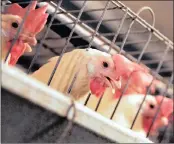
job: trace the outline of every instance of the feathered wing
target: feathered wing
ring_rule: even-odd
[[[74,99],[78,99],[80,97],[84,96],[89,90],[88,82],[87,73],[85,66],[85,55],[84,50],[78,50],[77,49],[70,52],[64,54],[59,64],[58,68],[57,68],[50,84],[51,87],[61,92],[66,93],[67,93],[68,89],[70,86],[73,79],[75,75],[79,69],[80,67],[80,73],[79,71],[78,76],[72,88],[70,95],[72,95]],[[57,56],[58,57],[54,57],[48,60],[49,61],[38,70],[32,74],[31,75],[31,76],[40,81],[46,84],[47,84],[53,70],[59,57]]]

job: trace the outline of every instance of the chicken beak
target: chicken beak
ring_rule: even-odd
[[[106,77],[106,79],[107,83],[112,90],[112,93],[115,94],[116,90],[116,89],[120,89],[121,87],[121,79],[117,80],[115,80],[109,77]]]
[[[166,117],[162,117],[161,119],[161,123],[166,126],[167,124],[168,126],[168,119]]]
[[[115,81],[114,81],[117,88],[120,89],[121,89],[121,77],[119,80]]]

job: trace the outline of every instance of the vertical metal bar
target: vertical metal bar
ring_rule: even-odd
[[[21,24],[20,24],[16,34],[13,40],[12,41],[12,42],[9,49],[5,58],[5,63],[6,63],[10,53],[13,47],[16,42],[21,31],[23,27],[25,21],[28,15],[32,4],[31,3],[32,0],[30,0],[30,3],[28,7],[26,12],[25,13],[24,18],[23,16],[22,20]]]
[[[158,137],[158,142],[161,143],[164,138],[164,137],[169,126],[168,124],[167,126],[165,126],[164,130],[161,137],[159,139]],[[173,122],[173,121],[172,117],[170,121]],[[173,124],[173,131],[174,129],[174,122]],[[174,115],[171,116],[174,118]]]
[[[49,24],[46,31],[45,32],[42,38],[38,47],[36,47],[36,52],[32,60],[27,72],[29,74],[33,65],[34,65],[34,61],[35,62],[37,58],[42,45],[44,40],[45,40],[46,37],[49,31],[53,21],[54,21],[55,16],[57,12],[57,11],[61,5],[61,4],[63,0],[59,0],[58,4],[53,15]]]
[[[115,44],[117,38],[120,32],[125,20],[127,16],[128,9],[126,7],[126,11],[123,17],[124,18],[122,18],[117,31],[114,36],[114,37],[109,46],[109,50],[108,50],[110,53],[112,45]]]
[[[68,40],[67,40],[65,45],[59,57],[53,70],[50,76],[48,83],[49,86],[55,73],[58,67],[63,55],[65,52],[68,46],[70,40],[74,32],[76,26],[79,21],[80,18],[86,5],[86,2],[88,1],[85,0],[81,9],[75,23],[68,38]]]
[[[90,98],[91,94],[92,93],[89,93],[86,100],[84,104],[86,106]]]
[[[103,93],[99,100],[95,109],[95,111],[97,111],[102,100],[104,93]]]
[[[76,117],[76,108],[74,103],[72,100],[72,103],[69,107],[66,114],[67,118],[68,116],[71,111],[72,108],[73,110],[72,118],[69,120],[68,124],[62,133],[57,141],[57,143],[60,143],[64,138],[65,140],[65,138],[70,131],[72,130],[75,117]]]
[[[119,105],[122,98],[128,87],[130,83],[130,81],[132,74],[131,74],[128,79],[127,82],[127,83],[123,89],[123,92],[122,90],[121,95],[116,105],[112,114],[110,118],[111,120],[113,117],[115,112],[116,112],[118,105]],[[127,39],[131,29],[136,19],[136,16],[131,23],[129,27],[125,37],[121,46],[119,54],[120,53],[121,55],[121,51],[122,52]],[[146,46],[144,46],[139,58],[138,57],[137,63],[139,63],[141,59],[143,54],[145,51],[147,47],[150,42],[152,35],[152,33],[150,33],[147,41],[145,45]],[[138,16],[142,11],[146,10],[150,10],[150,11],[152,15],[153,24],[152,22],[153,27],[155,24],[155,17],[153,12],[150,8],[146,7],[144,7],[140,9],[137,13]]]
[[[89,48],[93,45],[92,44],[93,40],[96,35],[96,34],[98,31],[103,20],[103,18],[109,6],[110,2],[110,0],[108,0],[106,5],[105,6],[105,7],[99,21],[99,23],[98,23],[96,28],[89,43],[88,49]]]
[[[166,89],[163,93],[162,95],[164,96],[161,101],[156,112],[151,124],[147,134],[146,137],[148,137],[150,133],[152,127],[156,119],[159,112],[160,112],[160,107],[161,109],[162,104],[167,93],[167,91],[169,87],[172,83],[173,79],[173,73],[172,75],[169,82],[166,87]]]
[[[98,24],[97,25],[97,26],[92,36],[87,49],[91,47],[92,45],[93,40],[97,33],[97,31],[98,31],[103,20],[103,18],[109,6],[110,2],[110,0],[108,0],[103,11]],[[90,98],[91,94],[88,94],[88,96],[85,102],[85,104],[86,106]]]
[[[80,70],[78,70],[73,79],[68,89],[68,92],[66,93],[70,94],[72,89],[77,77]]]
[[[145,100],[147,95],[150,91],[150,88],[154,80],[154,76],[153,79],[151,83],[147,89],[147,91],[141,104],[137,112],[135,117],[131,126],[131,130],[132,129],[134,125],[140,111]],[[158,73],[160,69],[167,54],[170,48],[169,44],[168,44],[163,56],[156,70],[155,75],[155,77]]]

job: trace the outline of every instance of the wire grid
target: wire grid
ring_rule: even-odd
[[[72,49],[75,47],[73,46],[68,47],[68,44],[73,40],[80,39],[84,39],[89,41],[86,45],[80,45],[75,48],[87,48],[91,47],[99,49],[103,51],[109,52],[113,49],[129,58],[134,61],[145,64],[148,67],[153,70],[152,73],[153,75],[163,81],[166,85],[166,87],[163,87],[161,94],[165,96],[167,93],[168,88],[172,85],[173,81],[173,70],[170,66],[173,62],[172,57],[167,54],[173,54],[173,43],[161,34],[154,28],[155,22],[155,16],[152,9],[148,7],[143,7],[135,14],[128,8],[119,1],[107,1],[104,7],[101,8],[91,9],[87,7],[87,1],[81,2],[83,3],[79,9],[66,9],[65,5],[68,3],[61,0],[56,3],[51,1],[50,4],[55,8],[54,12],[47,11],[50,15],[50,20],[47,24],[46,30],[45,31],[40,39],[38,39],[39,44],[37,45],[37,49],[32,60],[28,70],[28,74],[31,70],[31,69],[36,61],[36,59],[40,57],[39,53],[43,47],[49,50],[56,55],[60,55],[59,59],[57,62],[54,70],[50,77],[48,84],[49,85],[64,53],[66,52],[66,49]],[[70,26],[72,25],[70,33],[62,38],[55,38],[47,36],[50,30],[51,25],[57,27],[63,26]],[[90,35],[80,35],[79,33],[75,35],[77,25],[84,26],[89,26],[93,30]],[[146,10],[150,11],[152,18],[152,26],[146,23],[143,19],[139,17],[139,14]],[[53,40],[58,41],[63,39],[66,41],[64,46],[54,48],[45,43],[45,42],[49,40]],[[65,14],[66,16],[70,16],[74,20],[71,22],[62,21],[60,22],[55,22],[55,15]],[[122,17],[110,18],[105,18],[105,15],[111,11],[122,13]],[[87,13],[92,13],[94,12],[99,12],[100,16],[96,19],[86,19],[84,15]],[[108,24],[108,23],[115,24],[114,31],[106,32],[101,28]],[[132,41],[131,35],[145,35],[146,39]],[[97,44],[96,45],[95,38],[101,39],[105,42],[103,45]],[[70,123],[71,126],[68,126],[66,131],[62,135],[60,139],[65,138],[66,134],[70,129],[73,123]],[[161,48],[158,50],[152,50],[152,46],[155,44],[160,44]],[[132,128],[142,105],[145,100],[146,96],[145,96],[135,118],[133,123],[131,127]],[[122,97],[121,96],[115,108],[111,117],[112,118],[115,112]],[[147,57],[147,55],[151,55],[153,57],[151,60],[142,57]],[[123,95],[129,84],[129,81],[121,94]],[[100,99],[96,107],[96,112],[101,100]],[[85,103],[86,105],[90,97],[90,93],[89,96]],[[13,40],[11,48],[15,42],[15,39]],[[20,4],[29,2],[17,2]],[[137,27],[142,27],[141,30],[137,30],[138,28]],[[137,49],[136,49],[131,45],[136,45]],[[154,57],[154,53],[160,57]],[[75,108],[74,107],[73,101],[71,108]],[[56,53],[57,48],[60,52]],[[126,25],[128,25],[127,29],[125,30]],[[150,85],[147,92],[148,95]],[[131,48],[135,50],[130,51]],[[70,87],[69,92],[70,94],[71,89]],[[135,24],[136,28],[133,28]],[[156,114],[153,121],[155,120]],[[19,32],[15,35],[17,36]],[[11,52],[9,50],[8,54]],[[149,135],[149,131],[147,135]]]

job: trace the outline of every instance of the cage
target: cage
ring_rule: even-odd
[[[105,99],[103,97],[95,99],[95,104],[89,104],[93,101],[91,93],[83,97],[82,101],[73,102],[71,98],[60,92],[28,76],[30,74],[36,71],[46,63],[52,56],[59,56],[60,59],[56,61],[56,66],[50,76],[49,82],[45,84],[50,85],[54,77],[55,72],[60,63],[62,57],[65,53],[70,52],[74,49],[82,49],[91,48],[112,54],[118,53],[123,55],[132,61],[144,66],[149,70],[151,75],[162,82],[156,86],[156,93],[153,95],[163,95],[169,98],[173,98],[173,42],[158,31],[155,27],[155,15],[153,11],[150,7],[143,7],[136,13],[119,1],[104,1],[99,4],[95,1],[70,1],[61,0],[57,1],[38,1],[36,8],[42,7],[48,3],[47,12],[49,15],[46,23],[42,31],[36,36],[37,40],[37,45],[32,48],[32,52],[27,53],[20,57],[15,67],[8,66],[7,59],[17,38],[20,33],[20,26],[13,40],[4,62],[2,62],[2,135],[2,142],[94,142],[139,143],[166,142],[173,142],[173,123],[172,121],[166,126],[159,130],[159,134],[155,136],[149,136],[150,129],[145,137],[131,130],[135,123],[146,96],[144,98],[135,116],[130,128],[126,128],[112,120],[112,118],[120,103],[125,90],[129,84],[126,85],[118,102],[114,106],[112,111],[107,118],[97,112]],[[21,28],[29,13],[31,1],[10,0],[12,1],[1,1],[2,10],[2,14],[11,4],[16,3],[23,7],[28,6],[21,24]],[[149,11],[149,14],[152,18],[152,25],[145,21],[140,15],[145,11]],[[154,116],[153,121],[154,123],[158,110]],[[149,93],[150,86],[148,87],[146,95]]]

